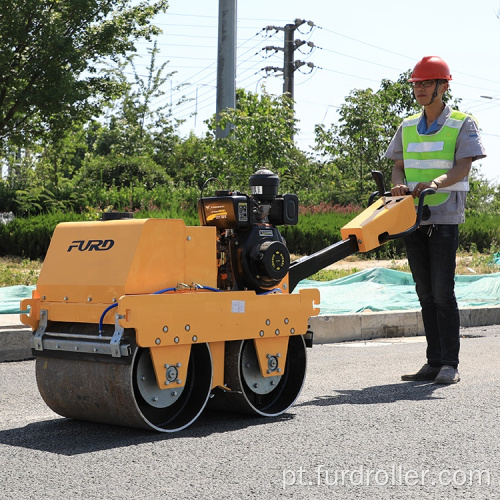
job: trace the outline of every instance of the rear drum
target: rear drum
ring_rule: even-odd
[[[216,389],[213,397],[210,401],[210,408],[225,411],[233,411],[264,416],[274,416],[282,414],[295,402],[301,391],[305,379],[306,369],[306,349],[303,337],[298,335],[289,337],[287,358],[283,375],[268,377],[263,377],[258,366],[258,362],[253,340],[234,341],[226,342],[225,367],[225,382],[229,390]]]

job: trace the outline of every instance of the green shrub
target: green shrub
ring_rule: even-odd
[[[482,253],[487,253],[491,251],[492,247],[497,249],[500,242],[500,215],[483,214],[468,217],[464,224],[460,225],[459,239],[460,247],[466,251],[478,251]]]
[[[16,207],[14,202],[15,196],[15,192],[8,186],[7,182],[0,178],[0,212],[6,212],[15,211]]]
[[[341,240],[340,229],[354,217],[350,214],[328,213],[319,213],[317,214],[305,214],[300,216],[298,225],[280,228],[283,235],[291,252],[300,255],[308,254],[312,253]]]
[[[62,222],[84,221],[100,219],[102,212],[94,210],[79,214],[71,212],[63,213],[64,212],[15,219],[7,225],[0,225],[0,256],[17,256],[32,259],[44,259],[55,227]],[[191,210],[184,213],[167,211],[139,211],[134,214],[134,218],[182,218],[187,225],[199,225],[197,212]]]
[[[33,259],[44,258],[53,232],[58,222],[95,220],[101,217],[102,209],[89,208],[81,214],[70,212],[62,212],[16,219],[7,225],[0,225],[0,256],[10,255]],[[341,240],[340,229],[358,214],[358,207],[345,208],[320,206],[315,208],[301,209],[298,225],[279,228],[286,241],[290,252],[297,255],[309,255]],[[175,192],[166,204],[161,192],[149,192],[150,200],[156,199],[165,208],[159,209],[152,203],[134,210],[134,218],[180,218],[188,225],[199,225],[195,199],[198,195],[195,188],[186,188],[182,191]],[[488,252],[500,246],[500,216],[483,214],[469,217],[466,223],[460,226],[460,247],[466,251]],[[401,258],[405,256],[404,244],[402,239],[391,241],[364,255],[368,258],[389,259]],[[113,202],[119,210],[127,209],[126,199],[134,201],[136,193],[125,190],[116,191],[111,190],[105,202]],[[145,196],[147,192],[137,191]]]
[[[85,216],[73,213],[56,213],[48,215],[39,215],[27,218],[17,218],[8,224],[0,226],[0,255],[4,256],[7,255],[18,256],[31,259],[43,259],[46,254],[54,229],[60,222],[85,220]]]
[[[127,187],[141,184],[149,190],[168,181],[169,177],[161,166],[157,165],[152,159],[146,156],[127,156],[119,154],[111,154],[106,156],[102,156],[90,157],[85,160],[81,170],[82,180],[84,184],[89,184],[96,183],[109,188],[117,185]]]

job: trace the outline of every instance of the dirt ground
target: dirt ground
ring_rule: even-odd
[[[408,264],[408,259],[379,260],[371,259],[361,259],[357,256],[353,255],[339,261],[325,268],[325,269],[336,270],[343,270],[356,269],[361,270],[378,267],[387,268],[400,268]],[[291,261],[297,260],[299,256],[291,254]]]
[[[361,270],[377,267],[382,268],[389,268],[402,267],[408,263],[408,259],[388,260],[367,260],[359,259],[348,257],[329,266],[325,269],[338,269],[342,270],[351,269],[355,268]]]

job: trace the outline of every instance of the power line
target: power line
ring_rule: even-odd
[[[255,39],[265,31],[261,30],[252,36],[244,39],[238,46],[239,51],[237,69],[237,81],[239,87],[250,88],[272,75],[262,76],[262,69],[257,56],[262,55],[262,51],[256,51],[262,45],[260,40]],[[183,71],[181,82],[176,87],[175,96],[193,97],[196,91],[196,86],[205,85],[214,81],[215,55],[212,63],[204,67],[200,65],[195,66],[178,64],[180,56],[174,54],[164,59],[173,60],[174,65],[168,65],[168,69],[177,69],[182,71],[189,68],[193,73],[187,77]],[[160,43],[164,46],[198,50],[198,53],[182,58],[188,61],[204,60],[199,55],[201,49],[208,48],[212,51],[215,46],[212,42],[217,36],[198,36],[199,32],[195,34],[167,34],[175,42],[177,37],[190,37],[195,43],[191,45],[179,43],[171,44],[167,43]],[[342,52],[333,50],[327,46],[334,40],[329,36],[330,42],[325,47],[309,46],[306,41],[301,47],[310,49],[303,59],[310,57],[313,51],[317,49],[323,52],[333,54],[366,64],[401,72],[398,68],[387,64],[381,56],[379,61],[366,59],[349,54],[349,50]],[[335,69],[320,66],[308,67],[306,64],[294,69],[307,68],[310,76],[296,85],[305,85],[320,69],[333,74],[340,75],[360,81],[366,81],[380,84],[381,79],[372,78],[356,75],[357,71],[340,71],[344,66],[347,70],[347,64],[335,65]],[[383,52],[414,61],[412,57],[327,28],[314,26],[324,32],[333,35],[376,49]],[[210,106],[213,92],[206,89],[200,90],[198,97],[198,114]],[[485,93],[498,93],[498,89],[493,89],[457,82],[451,82],[459,88],[477,89]],[[170,14],[177,17],[217,19],[217,16],[207,16],[192,14]],[[475,75],[455,71],[454,73],[496,84],[500,82]],[[183,116],[186,112],[192,111],[195,104],[192,99],[183,103],[181,109]],[[489,103],[481,104],[472,102],[471,107],[482,111],[496,106]],[[180,24],[176,26],[207,28],[213,27],[195,23]],[[278,37],[279,32],[270,31],[267,39],[271,40]],[[246,21],[267,21],[262,19],[247,18]],[[157,103],[165,102],[165,95],[157,101]],[[312,36],[312,29],[302,37]],[[196,43],[197,38],[206,42]],[[484,134],[496,137],[496,134]],[[279,52],[275,52],[272,56],[276,56]],[[300,47],[295,49],[300,52]]]
[[[154,22],[155,26],[162,27],[179,27],[194,28],[198,28],[217,29],[217,25],[199,24],[185,24],[177,23],[173,24],[169,23],[155,23]],[[239,21],[238,24],[238,28],[240,29],[244,29],[248,30],[253,29],[259,29],[259,27],[257,26],[243,26]]]
[[[326,52],[332,53],[346,57],[350,59],[356,60],[367,63],[372,64],[377,66],[395,70],[400,72],[400,68],[396,68],[391,66],[384,65],[377,62],[372,61],[343,53],[329,49],[327,49],[318,46],[317,48],[320,50],[324,50]]]
[[[217,39],[217,36],[198,35],[188,34],[184,34],[170,33],[167,35],[172,36],[183,37],[196,38],[213,39]]]
[[[401,57],[409,59],[413,59],[412,57],[390,50],[381,47],[355,38],[341,33],[318,26],[318,28],[341,37],[346,38],[361,44],[372,47],[385,52],[400,56]]]

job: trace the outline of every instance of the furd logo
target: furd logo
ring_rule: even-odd
[[[115,241],[110,239],[102,240],[97,239],[93,240],[74,240],[69,246],[67,252],[71,252],[74,248],[81,252],[88,251],[106,251],[111,249],[114,245]]]

